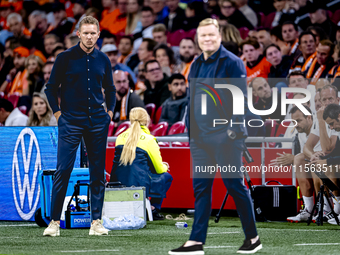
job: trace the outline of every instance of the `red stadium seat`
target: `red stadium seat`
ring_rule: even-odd
[[[155,136],[165,136],[167,132],[168,127],[168,123],[166,122],[161,122],[157,124],[156,124],[152,131],[151,132],[152,135]]]
[[[266,129],[266,136],[270,135],[270,137],[275,137],[275,133],[277,128],[277,123],[276,121],[268,120],[267,122],[266,120],[264,125]],[[276,142],[270,142],[268,143],[269,147],[275,147]]]
[[[249,29],[246,27],[242,27],[238,29],[242,38],[242,39],[246,39],[248,37]]]
[[[13,94],[8,95],[8,100],[12,103],[14,108],[16,108],[19,100],[20,98],[20,94],[18,92],[14,92]]]
[[[150,117],[151,123],[153,120],[156,108],[156,105],[154,103],[150,103],[146,105],[145,108],[148,113]]]
[[[171,33],[168,33],[167,38],[167,42],[172,46],[179,46],[179,42],[180,43],[182,39],[186,37],[186,32],[184,30],[180,29],[181,30],[177,30]]]
[[[265,21],[265,16],[263,12],[258,12],[257,14],[258,22],[257,27],[264,27]]]
[[[118,46],[120,41],[123,36],[125,36],[125,32],[122,32],[115,34],[116,38],[116,44],[118,48]]]
[[[189,143],[187,142],[173,142],[172,145],[172,147],[189,147]]]
[[[155,116],[154,114],[153,123],[156,124],[158,123],[161,116],[162,110],[162,106],[160,106],[157,110]]]
[[[331,19],[332,21],[333,13],[333,12],[329,10],[327,10],[327,14],[330,20]]]
[[[170,146],[169,142],[158,142],[159,147],[170,147]]]
[[[119,135],[128,129],[131,125],[130,121],[126,121],[122,123],[118,126],[118,127],[114,135],[114,136],[118,136]]]
[[[192,29],[190,30],[185,33],[186,35],[186,37],[190,37],[191,38],[195,41],[196,31],[196,29]]]
[[[336,24],[338,24],[338,23],[340,20],[340,10],[336,10],[332,16],[331,20]]]
[[[282,122],[278,127],[278,128],[276,132],[276,137],[279,137],[281,135],[283,136],[285,133],[287,128],[290,124],[291,121],[285,121],[283,122],[285,126],[282,125]]]
[[[113,135],[114,127],[114,122],[112,121],[111,120],[108,131],[108,136],[112,136]]]
[[[184,133],[185,129],[185,123],[181,121],[174,123],[171,127],[168,133],[168,135],[179,134]]]
[[[21,106],[17,108],[24,114],[27,115],[27,107],[24,105]]]

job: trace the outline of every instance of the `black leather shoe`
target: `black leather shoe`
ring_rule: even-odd
[[[260,239],[259,239],[253,244],[251,244],[251,240],[245,240],[243,245],[241,246],[237,252],[237,253],[246,254],[250,254],[255,253],[259,250],[262,249],[262,245],[260,241]]]
[[[155,209],[153,211],[152,209],[153,220],[164,220],[164,216],[161,214]]]
[[[176,249],[174,249],[168,252],[168,254],[175,254],[179,255],[182,254],[199,255],[203,255],[205,254],[203,249],[203,245],[202,244],[196,245],[185,247],[184,248],[184,243],[182,246]]]

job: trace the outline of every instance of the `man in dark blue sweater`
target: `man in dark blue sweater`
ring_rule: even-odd
[[[103,227],[100,221],[102,213],[103,202],[105,187],[104,179],[105,157],[108,127],[113,115],[116,91],[113,84],[111,64],[107,56],[94,47],[99,36],[99,23],[95,18],[88,16],[81,20],[77,34],[80,39],[79,44],[58,55],[45,91],[51,107],[58,122],[58,140],[57,169],[54,175],[51,203],[51,222],[43,234],[49,236],[59,236],[59,222],[70,175],[74,165],[77,150],[83,136],[88,152],[90,179],[90,195],[92,224],[89,234],[94,235],[108,234],[108,230]],[[58,105],[58,90],[61,84],[61,106]],[[102,90],[104,88],[107,108],[107,113],[103,107],[104,101]]]
[[[189,240],[179,248],[169,251],[169,254],[204,254],[203,248],[206,238],[209,218],[211,211],[211,203],[212,187],[216,172],[220,172],[224,183],[230,195],[233,196],[246,238],[238,253],[254,253],[263,247],[258,236],[255,224],[253,206],[248,191],[243,182],[242,167],[242,154],[245,147],[244,141],[247,134],[246,127],[240,123],[244,123],[244,114],[239,115],[233,114],[233,111],[239,112],[240,109],[245,109],[246,101],[243,95],[247,95],[246,88],[246,70],[240,58],[225,49],[221,44],[221,37],[217,20],[209,18],[200,22],[197,31],[199,45],[203,53],[193,62],[189,76],[190,94],[188,105],[189,116],[186,122],[189,132],[190,147],[193,160],[193,170],[192,174],[195,200],[195,212],[192,230]],[[215,125],[217,120],[228,120],[222,125]],[[233,94],[228,88],[232,83]],[[234,93],[237,99],[232,97]]]

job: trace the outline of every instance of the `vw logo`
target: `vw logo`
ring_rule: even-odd
[[[35,212],[39,201],[40,187],[37,183],[37,178],[38,174],[41,169],[41,158],[39,146],[37,139],[31,128],[24,128],[18,136],[14,150],[12,168],[12,185],[14,202],[18,213],[23,220],[29,220]],[[27,146],[25,143],[25,137],[26,135],[26,140]],[[35,162],[31,162],[31,160],[35,160]]]

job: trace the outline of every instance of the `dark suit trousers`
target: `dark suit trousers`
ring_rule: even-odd
[[[106,145],[107,140],[108,128],[110,121],[109,115],[103,111],[99,114],[91,116],[92,121],[88,118],[79,120],[75,120],[66,116],[61,115],[58,121],[58,141],[57,164],[57,169],[54,176],[52,191],[51,208],[51,219],[55,220],[59,220],[62,212],[61,212],[67,190],[69,179],[75,163],[76,153],[83,136],[86,145],[89,163],[90,183],[90,191],[91,213],[92,220],[101,219],[105,187],[105,176],[104,178]]]
[[[192,240],[205,243],[206,239],[209,218],[211,214],[211,210],[212,188],[215,174],[198,172],[198,166],[202,170],[204,166],[229,166],[227,165],[234,166],[237,171],[236,173],[220,171],[225,186],[235,202],[238,213],[242,224],[243,230],[247,240],[257,236],[253,208],[249,193],[243,182],[243,174],[239,171],[242,163],[242,148],[243,140],[230,141],[230,143],[213,145],[199,143],[191,140],[190,144],[193,163],[193,184],[195,200],[195,208],[194,221],[190,238],[189,240]]]

